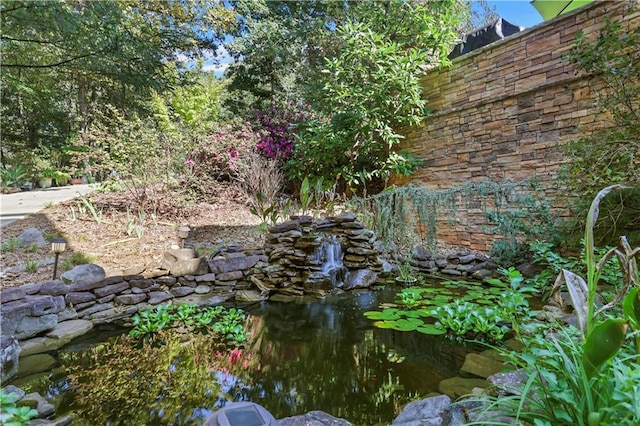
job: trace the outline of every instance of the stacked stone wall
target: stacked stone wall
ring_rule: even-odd
[[[472,181],[490,180],[515,182],[535,178],[543,184],[546,194],[550,197],[560,194],[557,177],[564,160],[562,146],[567,142],[611,125],[609,120],[595,109],[597,98],[603,87],[597,76],[579,74],[565,58],[578,31],[582,31],[589,40],[597,37],[605,22],[605,15],[635,29],[640,23],[640,12],[631,8],[637,1],[603,1],[556,18],[454,60],[451,66],[430,71],[423,80],[427,105],[435,110],[422,126],[408,131],[401,149],[412,153],[427,162],[423,168],[409,177],[394,176],[393,183],[402,185],[414,180],[434,188],[446,188]],[[455,226],[446,225],[444,219],[439,227],[439,241],[482,251],[490,249],[493,236],[486,233],[487,223],[482,211],[459,209]]]

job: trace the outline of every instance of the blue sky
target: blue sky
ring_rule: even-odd
[[[543,20],[541,16],[534,7],[530,4],[530,0],[489,0],[488,3],[490,7],[495,7],[497,13],[503,18],[510,22],[510,23],[528,28],[542,22]]]

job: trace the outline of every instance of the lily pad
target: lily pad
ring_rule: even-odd
[[[368,311],[364,313],[364,316],[370,319],[375,320],[395,320],[401,318],[399,314],[399,310],[395,308],[389,308],[382,311]]]
[[[424,325],[424,322],[422,320],[415,318],[409,318],[405,319],[399,319],[395,321],[389,321],[392,329],[400,331],[414,331],[420,326]]]

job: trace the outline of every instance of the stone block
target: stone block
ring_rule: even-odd
[[[44,331],[52,329],[58,322],[58,318],[56,314],[49,314],[35,317],[31,316],[23,316],[18,322],[15,331],[15,335],[16,339],[21,340],[34,336]]]
[[[220,282],[238,280],[243,278],[243,273],[240,271],[232,271],[230,272],[222,273],[218,273],[216,276],[216,281],[222,281]]]
[[[134,294],[120,295],[115,298],[116,302],[123,305],[134,305],[139,303],[147,299],[147,293],[132,293]]]
[[[137,278],[139,279],[128,280],[130,286],[132,287],[136,287],[142,289],[146,289],[151,287],[156,284],[156,280],[149,278],[150,279]]]
[[[124,290],[129,288],[129,283],[125,281],[121,281],[121,282],[95,289],[94,292],[97,297],[102,297],[118,293]]]
[[[234,271],[240,271],[244,270],[248,268],[247,256],[243,253],[229,253],[224,256],[218,256],[213,259],[208,261],[209,269],[214,273],[218,274],[222,273],[226,273]]]
[[[10,302],[22,299],[27,296],[25,290],[20,287],[8,287],[10,288],[5,288],[0,291],[0,302],[4,304]]]
[[[95,300],[97,296],[91,292],[70,292],[65,297],[66,302],[74,305],[91,301]]]
[[[53,281],[48,281],[42,284],[41,289],[40,287],[39,293],[43,295],[49,295],[53,296],[66,295],[70,291],[70,287],[66,284],[59,280],[51,280]]]
[[[148,303],[152,305],[156,305],[161,303],[174,297],[172,294],[162,291],[157,291],[149,293],[149,298]]]
[[[113,308],[114,307],[113,303],[106,303],[102,304],[96,304],[92,306],[82,310],[78,310],[78,316],[83,319],[90,319],[91,316],[96,313],[102,311]]]
[[[174,277],[178,277],[186,275],[201,275],[205,274],[209,272],[209,267],[205,258],[195,258],[189,259],[180,260],[174,263],[170,268],[170,272]]]
[[[195,292],[195,288],[190,287],[178,286],[179,287],[174,287],[169,291],[176,297],[183,297],[191,294]]]

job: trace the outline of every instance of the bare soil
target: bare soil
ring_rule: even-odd
[[[17,237],[25,230],[32,227],[39,229],[48,241],[59,236],[68,240],[67,250],[59,257],[58,276],[68,267],[72,258],[86,255],[90,261],[103,267],[108,272],[142,270],[160,265],[166,249],[179,247],[181,242],[176,229],[184,224],[191,228],[186,244],[202,247],[201,252],[205,252],[208,246],[210,251],[222,245],[236,243],[245,247],[262,246],[263,236],[258,229],[259,219],[251,215],[242,195],[228,187],[210,203],[176,203],[166,199],[150,208],[148,204],[142,209],[125,193],[91,193],[90,198],[100,216],[97,220],[88,208],[84,210],[77,199],[55,205],[2,228],[1,233],[3,249],[0,255],[0,288],[47,281],[52,278],[54,256],[49,247],[38,249],[27,247],[10,247],[11,239]]]

